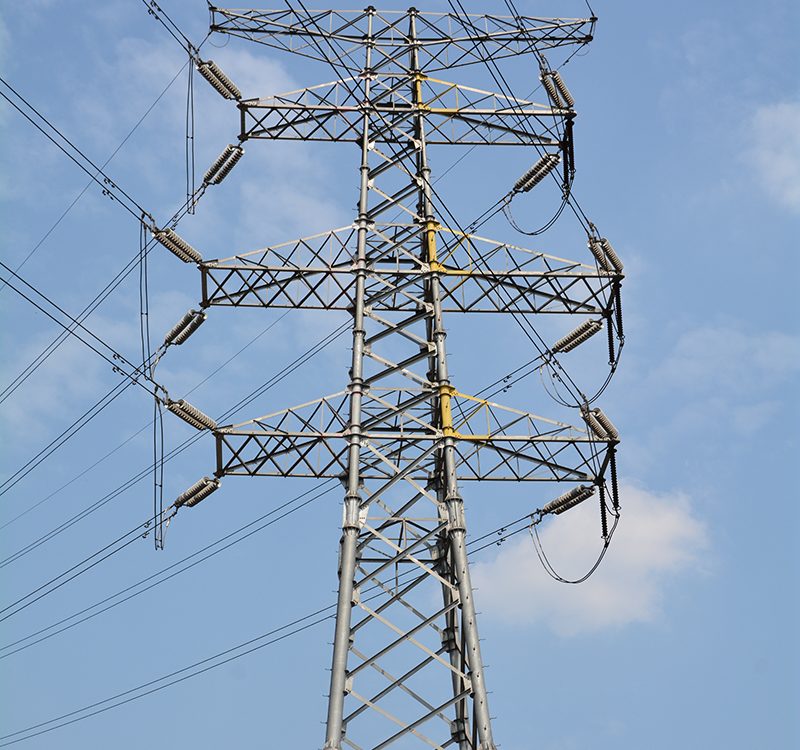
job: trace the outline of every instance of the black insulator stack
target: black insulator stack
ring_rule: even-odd
[[[619,502],[618,485],[616,462],[616,450],[612,447],[610,454],[610,465],[612,484],[612,505],[615,513],[619,511],[620,506]]]
[[[616,360],[615,353],[615,349],[614,334],[613,327],[610,320],[610,313],[607,323],[608,345],[609,360],[608,362],[610,366],[614,365]]]
[[[608,535],[608,525],[606,503],[605,492],[605,488],[604,484],[600,483],[599,486],[600,511],[601,517],[601,524],[602,538],[607,541]]]

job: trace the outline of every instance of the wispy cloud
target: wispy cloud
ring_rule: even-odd
[[[493,561],[476,564],[473,576],[479,602],[485,617],[520,626],[543,624],[558,634],[566,636],[618,628],[635,623],[651,622],[661,617],[664,611],[666,588],[673,577],[703,570],[701,555],[709,546],[705,525],[695,515],[689,498],[680,492],[656,493],[628,484],[622,491],[623,517],[605,559],[594,575],[581,585],[573,586],[556,582],[545,573],[538,559],[532,541],[525,537],[502,549]],[[577,578],[590,567],[601,546],[596,508],[588,503],[562,516],[547,519],[540,534],[544,548],[556,570],[566,578]]]
[[[800,213],[800,102],[788,102],[788,101],[759,107],[753,117],[750,128],[752,141],[748,154],[748,158],[759,182],[768,195],[779,205],[795,213]]]

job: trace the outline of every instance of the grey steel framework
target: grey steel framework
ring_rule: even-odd
[[[466,521],[459,481],[509,480],[602,484],[617,442],[615,433],[573,427],[460,392],[449,378],[444,313],[576,314],[613,320],[621,276],[610,264],[585,264],[486,239],[443,225],[436,213],[427,148],[431,144],[517,145],[565,154],[573,109],[551,102],[540,104],[446,82],[430,74],[458,66],[588,42],[594,19],[543,19],[366,10],[362,11],[212,10],[212,29],[331,63],[348,75],[334,82],[268,98],[239,101],[242,140],[293,139],[357,143],[361,152],[358,215],[350,226],[226,259],[201,262],[203,306],[252,306],[346,310],[352,314],[352,362],[349,385],[341,392],[238,425],[216,428],[217,475],[340,477],[345,485],[337,607],[325,749],[418,747],[494,750],[494,744],[466,548]]]

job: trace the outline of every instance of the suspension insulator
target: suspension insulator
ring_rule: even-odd
[[[573,107],[575,102],[558,71],[551,71],[550,76],[552,82],[563,100],[569,108]]]
[[[599,494],[601,518],[601,526],[602,538],[607,541],[608,537],[608,525],[605,492],[605,486],[601,483],[599,486]]]
[[[193,507],[214,492],[220,487],[220,481],[206,476],[197,482],[180,495],[178,497],[175,502],[175,506],[179,508],[183,506],[189,507]]]
[[[217,158],[205,174],[202,182],[208,184],[219,184],[240,159],[244,152],[241,146],[236,146],[229,144]]]
[[[186,263],[202,263],[202,257],[199,252],[175,232],[170,228],[154,232],[155,239],[179,258]]]
[[[616,440],[620,437],[618,431],[614,425],[604,412],[598,408],[592,409],[592,411],[597,421],[602,427],[607,437],[612,440]]]
[[[204,312],[191,309],[183,317],[166,335],[164,341],[164,346],[175,345],[179,345],[186,341],[191,334],[199,328],[201,324],[205,321],[207,316]]]
[[[598,421],[596,416],[592,410],[582,412],[584,420],[591,431],[597,438],[603,440],[607,437],[606,432],[601,423]]]
[[[513,188],[513,192],[527,192],[530,190],[543,179],[557,166],[560,161],[560,155],[548,153],[543,155],[536,164],[531,167],[527,172],[516,181]]]
[[[586,500],[594,494],[594,487],[590,486],[580,485],[565,493],[550,502],[544,506],[541,513],[546,514],[550,513],[558,515]]]
[[[546,91],[550,99],[555,106],[560,108],[562,104],[560,97],[551,73],[540,73],[540,80]]]
[[[605,238],[601,238],[600,242],[603,250],[610,264],[617,273],[621,273],[624,267],[622,262],[616,253],[609,241]]]
[[[594,238],[589,238],[588,245],[590,251],[596,260],[601,269],[613,273],[614,268],[606,256],[601,240]]]
[[[611,322],[610,313],[607,314],[608,323],[607,327],[608,337],[607,341],[608,345],[608,354],[609,358],[608,363],[612,367],[616,361],[615,350],[614,333],[613,326]]]
[[[616,466],[616,450],[612,447],[610,451],[610,465],[612,484],[612,506],[615,513],[618,513],[620,508],[617,471]]]
[[[560,339],[553,345],[552,349],[553,353],[568,352],[587,340],[601,330],[603,326],[602,321],[596,320],[587,320],[572,331]]]
[[[177,401],[167,401],[167,408],[177,416],[192,426],[199,430],[207,429],[212,431],[217,429],[217,423],[210,417],[186,401],[182,399]]]
[[[212,86],[221,95],[227,99],[241,100],[242,96],[241,92],[230,79],[219,67],[214,61],[210,60],[198,64],[197,68],[200,73]]]

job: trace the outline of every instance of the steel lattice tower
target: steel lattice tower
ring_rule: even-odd
[[[444,313],[574,314],[614,319],[622,274],[608,263],[584,264],[474,236],[443,224],[436,211],[427,146],[434,144],[530,146],[566,155],[573,112],[565,103],[538,104],[443,81],[432,75],[453,67],[589,41],[594,19],[543,19],[366,10],[362,11],[212,10],[212,31],[241,37],[333,64],[350,74],[334,82],[264,99],[240,100],[241,142],[260,138],[347,142],[359,145],[359,197],[356,221],[346,227],[223,260],[201,261],[203,306],[248,306],[345,310],[352,314],[352,361],[349,383],[344,391],[238,425],[215,428],[218,478],[227,475],[341,478],[345,486],[337,607],[325,750],[423,747],[495,750],[466,549],[466,522],[460,482],[495,480],[586,483],[603,487],[618,439],[584,414],[585,430],[462,393],[449,377]]]

